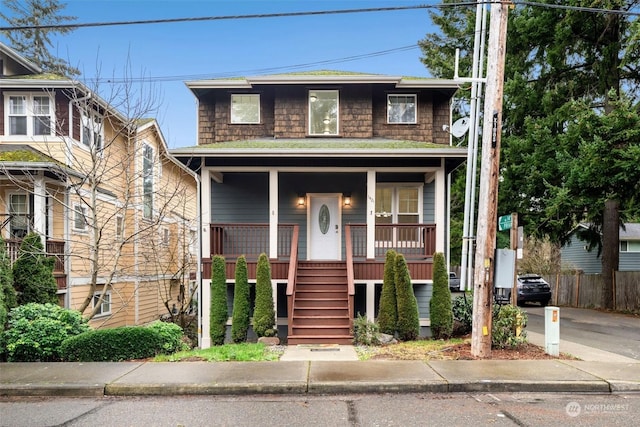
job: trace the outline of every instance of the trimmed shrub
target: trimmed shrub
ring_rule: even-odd
[[[353,332],[354,338],[353,340],[355,345],[364,345],[368,346],[373,345],[378,345],[379,343],[378,336],[379,328],[377,324],[373,322],[368,321],[366,317],[359,314],[357,318],[354,320],[353,327]]]
[[[60,361],[60,347],[63,341],[72,336],[80,334],[88,330],[89,326],[78,311],[65,309],[53,304],[44,304],[30,303],[12,309],[9,315],[9,327],[3,334],[6,343],[7,355],[9,361],[33,362],[38,361]]]
[[[398,310],[398,315],[397,330],[399,339],[405,341],[415,340],[419,335],[419,315],[417,301],[413,289],[408,267],[405,259],[402,254],[397,254],[395,261],[395,275],[396,295]]]
[[[501,306],[497,304],[493,306],[492,333],[492,346],[499,348],[514,348],[527,342],[525,327],[527,322],[527,316],[525,312],[516,306],[510,305],[505,305]],[[521,331],[519,336],[516,335],[519,328]]]
[[[466,293],[456,297],[452,303],[452,312],[454,320],[458,322],[459,325],[457,333],[461,335],[467,334],[472,331],[473,311],[473,300],[471,295]]]
[[[259,257],[257,265],[256,280],[256,293],[253,320],[253,327],[254,331],[258,337],[269,336],[274,336],[276,332],[275,329],[275,315],[271,277],[270,263],[266,254],[262,253]]]
[[[53,273],[53,269],[55,262],[53,258],[45,256],[44,249],[40,236],[36,233],[29,233],[23,240],[20,247],[18,257],[13,266],[13,279],[15,288],[18,294],[18,302],[20,305],[30,303],[38,303],[43,304],[48,303],[57,304],[58,300],[57,295],[57,285]]]
[[[234,294],[232,320],[231,336],[234,343],[241,343],[246,341],[248,328],[250,323],[250,292],[248,280],[247,264],[245,256],[239,256],[236,262]]]
[[[0,292],[2,292],[2,302],[7,313],[13,308],[17,306],[17,299],[13,281],[13,274],[10,260],[6,250],[6,244],[0,235]]]
[[[216,345],[223,345],[226,334],[226,325],[228,318],[226,274],[225,259],[219,255],[215,255],[212,261],[211,303],[210,312],[210,332],[211,344]]]
[[[451,295],[448,282],[448,275],[443,254],[438,252],[434,254],[433,261],[433,285],[432,296],[430,302],[430,327],[432,338],[437,339],[447,339],[451,337],[453,329],[453,318],[451,302]]]
[[[153,357],[159,354],[169,354],[182,349],[181,339],[182,330],[177,324],[162,322],[155,322],[146,327],[132,326],[94,330],[68,338],[63,342],[60,350],[63,360],[68,361],[92,362],[103,361],[120,361]]]
[[[378,318],[377,319],[379,330],[383,333],[391,335],[395,335],[398,315],[397,308],[395,280],[395,260],[397,253],[393,250],[388,250],[386,253],[383,282],[379,306]]]

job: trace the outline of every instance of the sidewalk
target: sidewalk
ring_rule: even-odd
[[[640,392],[640,361],[617,359],[614,354],[579,346],[571,348],[570,343],[561,342],[560,351],[570,353],[577,357],[588,356],[583,360],[549,360],[409,361],[353,361],[354,349],[349,346],[339,346],[339,350],[323,348],[320,352],[308,347],[290,346],[280,362],[185,362],[163,363],[148,362],[92,363],[0,363],[0,396],[80,396],[84,397],[166,395],[288,394],[414,392],[585,392],[608,393]],[[540,337],[530,336],[534,344]]]

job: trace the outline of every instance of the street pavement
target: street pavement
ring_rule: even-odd
[[[229,395],[248,394],[312,394],[410,392],[491,392],[621,393],[640,392],[640,361],[615,358],[621,356],[583,346],[574,347],[570,354],[583,360],[514,360],[406,361],[354,361],[354,349],[349,346],[339,346],[339,350],[315,349],[311,346],[289,346],[280,362],[199,362],[41,363],[0,363],[0,396],[79,396],[86,397],[121,396]],[[570,344],[561,342],[560,351]]]

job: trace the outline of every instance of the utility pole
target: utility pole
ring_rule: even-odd
[[[484,116],[480,182],[478,210],[477,245],[475,260],[473,314],[471,352],[476,357],[489,357],[491,353],[491,340],[493,285],[496,231],[497,227],[497,205],[502,114],[502,107],[508,9],[511,3],[503,2],[491,4],[488,48],[487,81],[485,95]]]

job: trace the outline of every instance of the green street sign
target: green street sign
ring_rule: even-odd
[[[498,219],[498,227],[499,231],[509,230],[512,226],[512,222],[511,215],[503,215],[505,216],[500,216]]]

